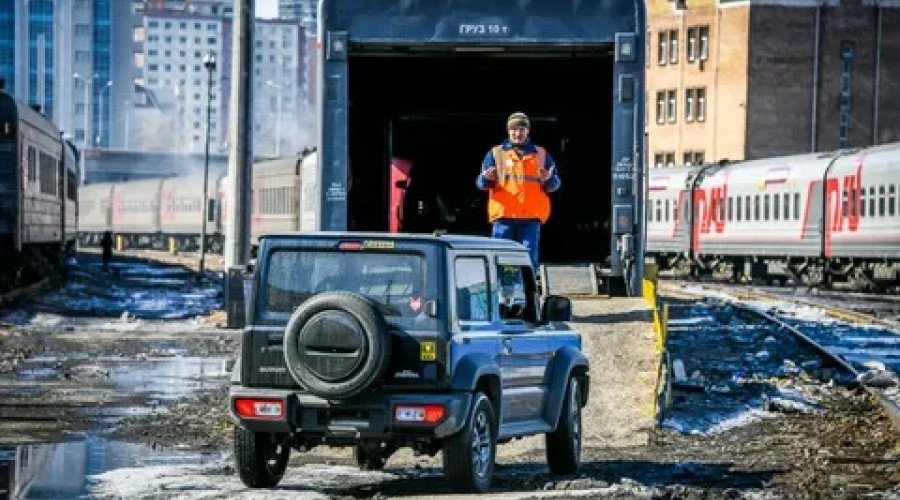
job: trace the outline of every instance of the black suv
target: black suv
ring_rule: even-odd
[[[284,475],[291,448],[304,452],[318,445],[353,446],[359,466],[377,470],[400,446],[431,455],[443,450],[444,473],[456,491],[483,492],[490,488],[497,443],[543,432],[550,471],[563,474],[574,473],[581,463],[581,409],[588,401],[588,361],[581,352],[581,337],[564,323],[571,319],[571,303],[566,297],[548,296],[542,304],[526,248],[512,241],[469,236],[338,233],[268,235],[261,238],[241,351],[230,386],[230,409],[235,422],[234,439],[237,470],[248,487],[274,487]]]

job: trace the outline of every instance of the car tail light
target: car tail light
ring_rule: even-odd
[[[445,413],[445,409],[443,405],[401,405],[394,408],[394,418],[396,422],[436,424],[443,420]]]
[[[280,400],[244,399],[236,399],[234,405],[237,412],[240,416],[247,418],[270,419],[282,419],[285,413],[284,406],[284,402]]]

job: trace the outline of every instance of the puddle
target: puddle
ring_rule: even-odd
[[[91,477],[110,471],[123,468],[160,466],[202,465],[222,461],[219,453],[186,452],[175,450],[155,450],[147,446],[111,440],[96,435],[74,436],[72,440],[58,443],[42,443],[0,447],[0,498],[21,499],[55,499],[62,500],[90,498],[89,489],[92,481]]]
[[[126,313],[133,319],[184,319],[206,314],[213,310],[220,309],[222,304],[222,285],[218,280],[198,280],[196,274],[184,268],[157,263],[129,262],[125,261],[113,263],[108,271],[103,271],[99,261],[88,258],[71,259],[67,264],[67,281],[62,288],[34,300],[29,309],[39,312],[54,313],[68,317],[118,317]],[[34,325],[34,317],[21,318],[9,316],[4,321],[21,324],[25,321]]]
[[[75,365],[62,365],[60,357],[45,356],[24,361],[25,365],[19,372],[18,381],[51,381],[74,378],[98,380],[111,388],[125,394],[139,393],[160,400],[175,400],[189,395],[195,392],[220,387],[223,379],[229,376],[230,358],[220,357],[203,358],[199,357],[150,357],[137,360],[130,358],[98,358],[89,363],[82,363]]]

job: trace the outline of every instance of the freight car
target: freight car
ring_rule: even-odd
[[[647,213],[648,256],[653,257],[662,269],[678,268],[687,269],[695,276],[730,271],[735,280],[791,281],[812,285],[830,285],[836,282],[846,282],[863,289],[884,289],[900,285],[900,175],[900,142],[876,147],[817,154],[806,154],[688,168],[654,169],[650,174]]]
[[[0,89],[0,259],[4,264],[0,273],[1,287],[7,288],[27,279],[44,274],[48,268],[59,267],[68,251],[74,248],[78,211],[78,191],[79,175],[77,151],[70,143],[63,139],[61,131],[48,119]]]

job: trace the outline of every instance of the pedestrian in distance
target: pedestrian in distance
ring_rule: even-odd
[[[108,266],[112,259],[112,254],[113,240],[111,231],[106,230],[103,234],[101,238],[102,260],[103,269],[104,271],[108,270]]]
[[[477,177],[476,186],[488,193],[488,220],[492,225],[492,237],[509,239],[519,242],[528,248],[533,267],[537,270],[539,265],[540,228],[550,218],[551,206],[548,194],[559,189],[561,182],[556,164],[548,152],[529,138],[530,120],[524,113],[514,112],[507,121],[508,138],[488,151],[482,163],[481,173]]]

